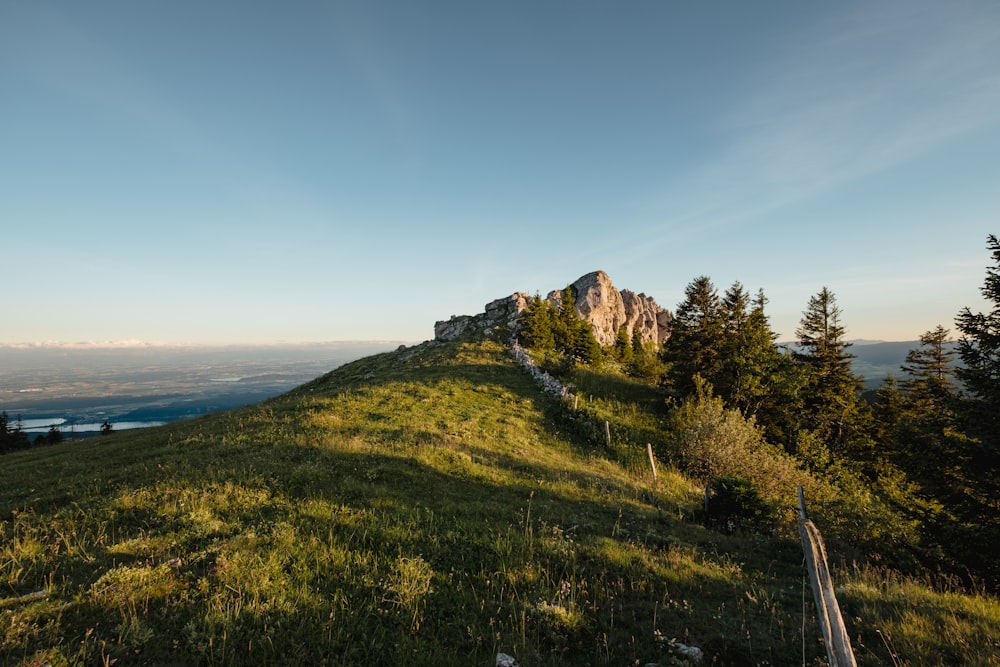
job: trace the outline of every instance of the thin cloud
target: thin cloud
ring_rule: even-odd
[[[665,194],[661,230],[666,231],[682,220],[689,224],[693,218],[713,227],[726,226],[754,218],[895,167],[939,147],[948,140],[998,126],[996,110],[1000,104],[1000,33],[996,21],[982,20],[975,11],[956,12],[951,5],[912,10],[910,4],[896,4],[891,11],[866,5],[852,18],[824,24],[791,38],[778,59],[767,62],[747,81],[745,98],[716,121],[725,146],[715,159],[701,165]]]

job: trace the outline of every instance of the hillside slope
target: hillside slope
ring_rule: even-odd
[[[276,399],[248,408],[164,427],[8,455],[0,459],[0,658],[5,664],[166,664],[493,665],[498,651],[514,655],[522,665],[582,665],[669,664],[678,659],[676,642],[701,648],[708,663],[729,665],[818,663],[825,654],[804,594],[800,546],[792,539],[755,534],[727,535],[706,528],[694,519],[702,497],[694,484],[662,464],[655,483],[635,442],[604,446],[586,415],[545,394],[498,342],[425,343],[353,362]],[[993,598],[942,593],[865,568],[839,571],[848,621],[860,664],[888,664],[892,650],[903,664],[995,664],[998,609]],[[607,378],[600,386],[621,416],[649,429],[665,416],[665,404],[655,390],[621,378]]]

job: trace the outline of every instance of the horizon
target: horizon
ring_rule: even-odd
[[[836,295],[848,339],[913,340],[940,324],[952,330],[960,309],[981,310],[987,234],[996,232],[1000,174],[1000,4],[985,0],[848,2],[824,6],[797,3],[609,6],[594,2],[541,6],[519,0],[501,5],[307,0],[290,8],[225,0],[208,6],[187,2],[148,6],[59,1],[7,4],[0,11],[0,81],[4,82],[0,214],[9,238],[0,278],[7,287],[2,341],[189,341],[211,345],[344,340],[428,340],[438,319],[481,312],[484,304],[517,291],[547,293],[599,268],[620,288],[645,293],[673,312],[690,280],[707,274],[721,293],[735,281],[766,294],[772,330],[791,340],[810,298],[826,286]]]
[[[0,350],[24,350],[28,351],[49,350],[76,351],[103,350],[198,350],[218,348],[292,348],[381,345],[400,345],[411,346],[434,340],[434,337],[421,340],[386,339],[382,340],[339,340],[290,342],[286,341],[271,342],[229,343],[222,342],[212,343],[153,341],[50,341],[15,342],[11,343],[0,342]],[[861,346],[888,343],[904,343],[919,342],[919,336],[911,339],[892,340],[860,338],[845,338],[844,343]],[[794,344],[797,340],[790,338],[776,341],[775,345]]]

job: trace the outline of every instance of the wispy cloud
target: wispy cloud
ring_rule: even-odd
[[[718,117],[716,129],[724,147],[713,158],[699,165],[664,195],[664,226],[695,221],[720,227],[749,219],[900,165],[943,145],[948,140],[1000,125],[1000,14],[994,5],[906,3],[863,5],[854,14],[834,16],[791,34],[776,58],[764,62],[746,82],[744,99]]]

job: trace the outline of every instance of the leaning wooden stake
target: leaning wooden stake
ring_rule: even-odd
[[[654,482],[657,481],[657,472],[652,448],[651,443],[647,443],[647,453],[649,462],[652,472]]]
[[[798,490],[799,516],[799,531],[803,546],[807,568],[816,604],[818,617],[826,646],[828,657],[831,667],[857,667],[848,634],[845,628],[830,576],[825,550],[819,530],[806,516],[803,489],[799,485]]]
[[[610,447],[611,445],[611,438],[609,422],[606,420],[604,423],[604,427],[606,439],[607,446]]]

